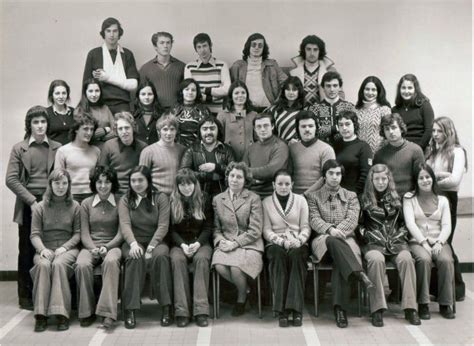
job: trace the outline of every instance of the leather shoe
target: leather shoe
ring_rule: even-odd
[[[136,327],[136,323],[135,314],[134,310],[126,310],[125,313],[125,328],[128,329],[133,329]]]
[[[160,323],[162,327],[170,326],[173,322],[171,315],[171,310],[170,305],[166,305],[162,307],[162,315]],[[189,324],[189,319],[188,322]]]
[[[421,321],[416,310],[414,309],[405,309],[405,319],[409,321],[410,324],[415,325],[421,325]]]
[[[279,312],[279,327],[280,327],[284,328],[289,326],[288,315],[286,312]]]
[[[455,317],[455,315],[450,305],[440,305],[440,313],[444,318],[449,319],[454,319]]]
[[[209,323],[208,322],[208,316],[204,314],[200,314],[202,315],[198,315],[195,317],[196,321],[196,325],[200,327],[207,327]]]
[[[341,308],[341,307],[337,305],[334,307],[334,311],[336,323],[339,328],[345,328],[348,326],[348,322],[347,318],[346,311]]]
[[[302,326],[303,322],[302,323],[303,319],[301,312],[293,311],[293,326],[297,326],[298,327]]]
[[[35,318],[35,322],[34,331],[37,332],[42,332],[46,330],[47,328],[47,320],[46,316],[42,315],[36,315]]]
[[[419,304],[418,307],[418,312],[420,319],[426,320],[430,320],[431,316],[429,309],[429,305],[427,304]]]
[[[383,317],[383,310],[380,309],[372,313],[372,317],[371,321],[373,326],[376,327],[382,327],[384,326]]]
[[[33,302],[31,298],[19,298],[19,305],[20,309],[32,311],[34,310],[34,307]]]
[[[58,315],[57,318],[57,330],[60,331],[65,331],[69,329],[69,319],[62,315]]]
[[[102,328],[106,329],[110,329],[112,328],[114,324],[114,320],[113,319],[109,317],[105,317],[102,322]]]
[[[189,323],[189,317],[183,316],[178,316],[176,317],[176,321],[177,327],[178,327],[182,328],[187,326]]]
[[[375,289],[375,285],[372,282],[364,272],[360,272],[359,279],[367,291],[371,291]]]
[[[232,309],[231,315],[235,317],[243,315],[245,312],[245,303],[246,302],[242,303],[237,302],[234,306],[233,311]]]
[[[87,327],[93,324],[96,320],[96,316],[97,315],[93,314],[86,318],[82,318],[80,321],[80,326],[83,327]]]

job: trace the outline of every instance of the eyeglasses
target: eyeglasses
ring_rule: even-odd
[[[265,46],[263,45],[265,44],[261,43],[252,42],[251,45],[252,48],[262,48]]]

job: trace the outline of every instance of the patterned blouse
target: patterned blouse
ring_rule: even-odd
[[[382,116],[386,115],[391,113],[391,109],[387,106],[374,105],[376,107],[364,105],[361,109],[357,109],[357,113],[359,122],[359,138],[364,141],[368,143],[373,153],[375,153],[379,148],[383,140],[383,139],[380,135],[380,124]]]
[[[187,147],[189,147],[198,139],[199,123],[203,118],[209,114],[209,110],[205,106],[201,105],[196,105],[189,107],[178,104],[173,108],[172,112],[176,117],[179,125],[178,126],[177,142]]]
[[[281,107],[273,106],[268,109],[268,112],[272,114],[275,122],[275,127],[276,135],[281,139],[287,143],[292,139],[297,138],[297,135],[295,119],[300,109]]]

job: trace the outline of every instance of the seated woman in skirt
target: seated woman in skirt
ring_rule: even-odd
[[[209,305],[208,296],[210,265],[212,254],[210,239],[213,223],[213,215],[211,203],[207,195],[202,194],[198,180],[192,170],[185,168],[178,171],[175,186],[170,198],[171,210],[171,218],[170,233],[173,245],[170,254],[173,278],[175,316],[178,327],[184,327],[189,324],[190,315],[195,317],[197,326],[204,327],[208,325]],[[188,266],[191,266],[193,274],[193,295],[191,300]],[[194,313],[191,315],[191,306]]]
[[[39,333],[47,329],[47,316],[56,315],[57,319],[57,330],[62,331],[69,329],[69,318],[71,311],[71,293],[69,280],[74,273],[73,266],[79,253],[78,246],[80,239],[80,204],[72,199],[71,186],[71,177],[65,169],[56,169],[49,175],[47,189],[42,200],[33,211],[31,233],[30,239],[36,251],[34,259],[34,266],[30,271],[33,281],[33,296],[35,320],[36,320],[34,330]]]
[[[228,183],[228,189],[214,197],[213,202],[215,226],[214,237],[215,252],[212,260],[212,264],[220,275],[236,286],[238,293],[237,301],[232,312],[232,316],[239,316],[245,313],[245,306],[247,298],[247,277],[255,279],[263,268],[262,255],[263,250],[262,229],[262,206],[259,196],[245,188],[246,183],[250,183],[251,179],[250,173],[246,164],[242,162],[231,162],[226,168],[226,179]]]
[[[275,175],[273,183],[274,193],[263,200],[264,221],[263,234],[266,243],[266,253],[269,263],[270,278],[274,297],[274,303],[273,310],[279,313],[279,327],[288,327],[288,314],[292,313],[294,326],[302,326],[302,314],[304,306],[304,295],[307,272],[306,265],[309,253],[307,242],[311,231],[308,216],[308,206],[306,200],[303,196],[292,193],[293,180],[287,170],[278,170]]]
[[[123,239],[119,229],[118,208],[118,197],[114,194],[118,191],[119,185],[116,170],[107,166],[97,166],[91,177],[90,187],[94,195],[85,199],[81,206],[81,240],[83,248],[80,252],[76,262],[75,273],[79,296],[78,313],[81,327],[87,327],[95,321],[97,315],[103,318],[102,325],[105,329],[109,329],[117,319],[117,313],[118,293],[120,273],[121,251],[120,247]],[[96,298],[94,292],[94,266],[102,266],[102,288],[96,306]]]

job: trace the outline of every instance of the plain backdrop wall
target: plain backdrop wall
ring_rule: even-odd
[[[378,0],[355,1],[232,1],[155,1],[151,2],[127,1],[104,2],[82,1],[4,1],[0,2],[0,57],[1,65],[0,110],[1,114],[0,173],[3,180],[11,147],[24,137],[24,117],[28,108],[35,104],[46,105],[47,88],[53,79],[65,79],[72,88],[72,107],[78,103],[85,58],[89,49],[103,44],[99,34],[101,23],[107,17],[112,16],[120,19],[125,31],[120,43],[134,52],[138,68],[155,55],[150,39],[153,32],[165,30],[173,33],[175,40],[172,55],[187,63],[196,57],[191,41],[197,32],[208,32],[213,40],[215,56],[226,61],[230,65],[240,57],[245,40],[253,32],[263,33],[270,47],[270,56],[278,61],[281,66],[291,66],[290,58],[297,55],[300,40],[308,34],[316,34],[325,40],[329,57],[333,59],[344,80],[344,87],[347,99],[355,103],[360,82],[368,75],[378,75],[382,80],[387,90],[389,102],[393,103],[397,81],[404,73],[414,73],[419,78],[423,91],[431,100],[436,116],[446,115],[453,118],[463,144],[468,151],[472,168],[472,61],[471,0],[420,1]],[[17,225],[12,222],[14,196],[3,184],[0,192],[1,240],[0,270],[16,270]],[[472,196],[472,173],[468,172],[464,179],[460,196]]]

